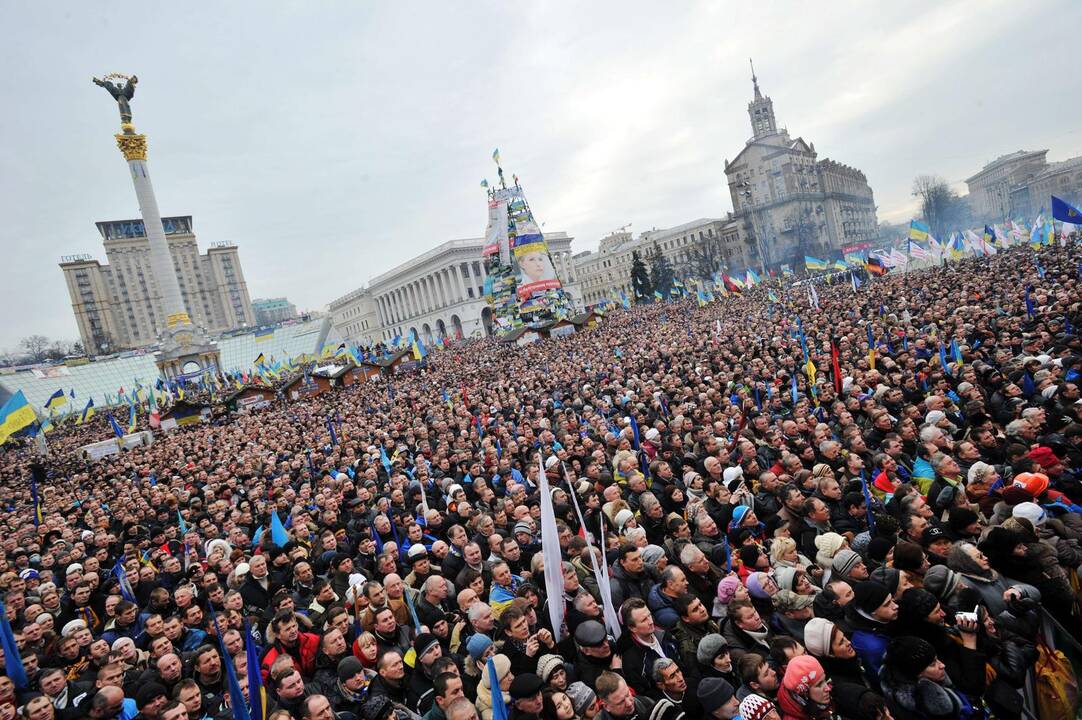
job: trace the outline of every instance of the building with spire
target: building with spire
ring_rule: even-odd
[[[848,248],[866,247],[878,239],[876,210],[872,191],[864,174],[857,169],[829,159],[819,159],[814,144],[800,137],[792,138],[785,127],[779,129],[771,97],[762,94],[752,65],[753,98],[747,107],[753,133],[738,155],[725,163],[725,172],[736,219],[753,254],[764,268],[773,268],[783,263],[802,267],[804,255],[835,258]]]

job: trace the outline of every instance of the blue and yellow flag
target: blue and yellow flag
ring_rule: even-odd
[[[134,433],[137,429],[137,420],[136,405],[134,404],[130,406],[128,430],[129,433]]]
[[[805,256],[805,265],[808,270],[824,270],[829,268],[830,266],[827,261],[810,256]]]
[[[500,162],[500,157],[499,150],[498,148],[494,149],[494,150],[492,154],[492,158],[495,163],[499,164]]]
[[[35,411],[28,403],[22,390],[18,390],[0,410],[0,444],[6,442],[13,434],[34,423],[37,419]]]
[[[82,408],[82,412],[79,416],[79,419],[74,422],[79,426],[84,422],[94,417],[94,398],[92,397],[87,402],[87,407]]]
[[[930,232],[929,226],[922,222],[915,219],[911,221],[908,236],[911,240],[923,241],[928,239]]]
[[[414,335],[412,345],[412,351],[414,359],[419,361],[426,357],[428,353],[421,340],[417,335]]]
[[[107,412],[107,417],[110,425],[113,431],[118,438],[122,438],[124,434],[123,428],[122,428],[113,416],[111,412]]]
[[[252,364],[257,368],[265,362],[265,355],[261,352],[255,359]]]
[[[272,328],[267,330],[260,330],[256,332],[255,337],[255,343],[263,342],[272,340],[274,336],[274,329]]]
[[[67,397],[62,389],[59,389],[51,395],[44,405],[45,408],[50,409],[54,409],[62,406],[67,403]]]

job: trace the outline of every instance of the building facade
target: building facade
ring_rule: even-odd
[[[602,239],[597,252],[588,251],[576,254],[573,258],[584,302],[587,307],[609,300],[617,300],[621,291],[632,299],[631,274],[633,253],[637,251],[646,263],[656,247],[671,263],[678,278],[693,279],[701,275],[704,264],[720,272],[742,272],[751,261],[752,255],[741,235],[738,223],[729,217],[724,219],[704,218],[671,228],[649,230],[636,237],[626,230],[617,231]]]
[[[1009,217],[1027,220],[1050,209],[1050,196],[1055,195],[1069,202],[1076,203],[1082,200],[1082,156],[1058,162],[1047,162],[1047,149],[1033,151],[1020,150],[1000,157],[987,164],[977,173],[966,180],[971,211],[977,223],[991,223],[1000,222]]]
[[[256,325],[269,325],[296,318],[298,314],[295,305],[284,298],[257,299],[251,301]]]
[[[160,330],[166,325],[161,292],[150,264],[150,249],[142,220],[104,221],[96,224],[103,241],[108,262],[103,264],[88,255],[66,256],[60,262],[84,348],[91,354],[102,354],[156,344]],[[202,255],[193,232],[191,215],[161,219],[185,306],[193,323],[212,334],[254,325],[255,318],[236,246],[229,243],[215,243]]]
[[[452,339],[493,334],[492,313],[484,298],[485,271],[481,259],[485,238],[470,238],[446,242],[372,279],[369,284],[331,302],[329,308],[333,326],[343,338],[359,344],[370,345],[399,336],[405,340],[413,330],[427,345],[441,338]],[[571,237],[564,232],[546,232],[545,237],[554,266],[565,290],[581,305],[581,294],[571,256]]]
[[[877,221],[873,193],[864,174],[855,168],[825,158],[820,160],[813,144],[799,137],[791,138],[786,128],[778,128],[771,98],[762,94],[753,71],[754,96],[748,107],[753,134],[743,149],[731,162],[726,159],[725,170],[735,217],[754,250],[758,263],[771,269],[785,262],[802,268],[804,255],[838,256],[843,248],[874,242],[877,238]]]

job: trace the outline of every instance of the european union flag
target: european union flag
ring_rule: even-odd
[[[1074,206],[1055,196],[1051,196],[1051,210],[1053,218],[1062,222],[1066,222],[1074,224],[1082,224],[1082,212]]]

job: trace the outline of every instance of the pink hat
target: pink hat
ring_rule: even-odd
[[[717,598],[723,604],[727,604],[733,600],[737,589],[741,584],[737,575],[728,575],[719,582],[717,588]]]

